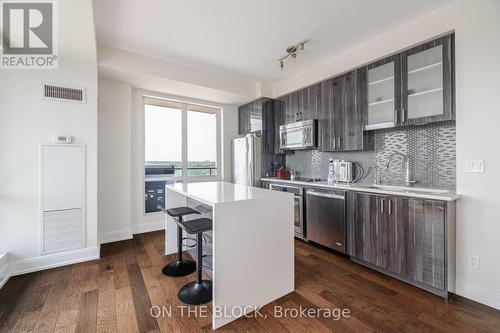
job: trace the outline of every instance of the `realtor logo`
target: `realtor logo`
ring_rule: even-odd
[[[57,68],[57,59],[55,33],[55,2],[52,0],[23,2],[18,0],[4,0],[0,2],[1,6],[1,43],[2,47],[1,54],[1,69],[53,69]]]

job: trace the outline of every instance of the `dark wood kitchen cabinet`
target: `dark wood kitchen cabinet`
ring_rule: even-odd
[[[265,98],[263,97],[251,102],[241,106],[238,109],[238,129],[239,135],[258,132],[262,131],[262,107],[264,102],[270,100],[269,98]]]
[[[372,194],[352,191],[347,194],[347,253],[356,261],[447,298],[448,286],[448,260],[455,260],[447,254],[455,250],[448,245],[454,246],[455,203],[442,201]]]
[[[238,108],[238,135],[242,135],[246,134],[250,132],[250,117],[251,103],[250,103],[243,105]]]
[[[366,94],[361,94],[360,104],[367,108],[368,116],[366,130],[411,125],[420,125],[429,123],[455,119],[454,102],[454,33],[420,45],[406,51],[369,64],[365,68],[367,73],[366,88]]]
[[[371,141],[372,135],[364,132],[364,127],[366,123],[367,113],[367,109],[362,104],[358,105],[358,94],[364,91],[363,84],[366,79],[366,75],[363,71],[359,74],[356,70],[328,80],[322,83],[321,104],[321,110],[318,117],[319,135],[319,147],[321,151],[349,151],[369,149],[372,147]]]
[[[340,120],[343,119],[343,105],[342,101],[343,89],[343,77],[339,76],[322,82],[322,99],[321,108],[318,119],[318,143],[320,151],[333,151],[341,149],[341,139],[343,135],[343,127]]]
[[[280,139],[279,130],[280,126],[284,124],[285,123],[284,102],[281,100],[275,100],[273,101],[274,107],[274,151],[276,154],[280,154],[284,152],[280,149]]]
[[[304,120],[317,119],[321,105],[321,83],[319,83],[299,90],[283,96],[277,99],[281,102],[281,109],[283,113],[283,121],[280,125],[289,124],[298,121]]]
[[[262,130],[261,134],[262,140],[262,153],[275,154],[275,138],[276,134],[275,129],[275,105],[274,100],[269,100],[263,101],[262,106]]]
[[[405,125],[419,125],[428,123],[455,119],[454,108],[454,35],[452,34],[418,46],[402,53],[402,63],[401,70],[402,72],[401,123]]]
[[[441,290],[445,287],[446,239],[446,216],[447,206],[445,202],[441,201],[399,197],[390,199],[395,203],[396,218],[394,227],[389,235],[391,247],[391,258],[388,270],[406,278]]]
[[[347,207],[348,220],[347,227],[348,231],[347,246],[348,254],[363,261],[384,269],[388,268],[389,248],[389,230],[393,224],[394,214],[388,214],[389,202],[388,197],[358,192],[348,192]]]
[[[401,98],[401,54],[397,54],[392,56],[379,60],[366,66],[366,79],[363,81],[366,87],[365,91],[360,92],[360,103],[361,107],[366,107],[367,111],[367,117],[366,130],[393,127],[400,121]]]

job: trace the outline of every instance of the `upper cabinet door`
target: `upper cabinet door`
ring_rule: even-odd
[[[368,65],[367,72],[368,98],[368,116],[366,129],[373,129],[393,127],[398,123],[401,106],[401,55],[398,54]]]
[[[341,76],[322,82],[322,91],[321,96],[322,100],[321,105],[321,110],[318,119],[318,129],[319,134],[318,138],[319,144],[319,149],[322,151],[332,151],[341,150],[339,138],[342,138],[343,134],[343,121],[342,98],[342,92],[343,78]]]
[[[262,105],[265,99],[261,98],[251,103],[250,114],[250,128],[249,132],[258,132],[262,131]]]
[[[454,119],[453,104],[453,55],[452,51],[453,35],[449,35],[414,48],[403,53],[402,64],[403,80],[402,84],[403,98],[403,117],[402,122],[409,125],[418,124],[423,124],[436,121],[449,120]]]
[[[250,105],[252,104],[246,104],[244,105],[239,107],[238,110],[238,131],[239,135],[243,135],[249,133],[250,131]]]
[[[239,107],[238,111],[239,121],[239,134],[244,135],[249,133],[260,132],[262,131],[263,123],[262,111],[263,103],[271,99],[264,97],[246,104]]]

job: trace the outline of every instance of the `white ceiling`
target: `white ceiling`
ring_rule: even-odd
[[[445,4],[451,0],[236,0],[128,0],[94,1],[94,6],[98,43],[120,49],[181,64],[195,69],[217,73],[240,79],[266,81],[282,79],[307,68],[351,46],[402,24],[406,21]],[[305,51],[282,72],[279,68],[277,60],[284,55],[285,47],[303,40],[308,40]]]

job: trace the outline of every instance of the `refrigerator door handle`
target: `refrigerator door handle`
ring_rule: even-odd
[[[246,184],[247,186],[251,186],[252,178],[252,174],[253,146],[253,137],[251,136],[247,136],[247,149],[246,153],[247,165],[247,180]]]

